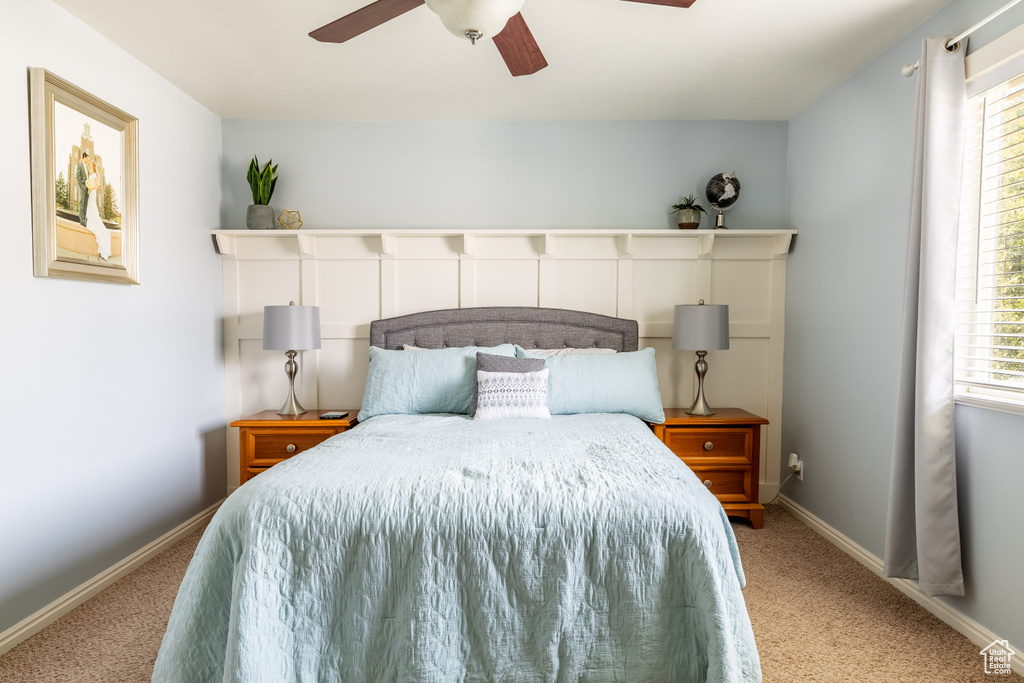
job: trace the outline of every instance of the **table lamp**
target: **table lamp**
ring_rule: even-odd
[[[695,366],[698,382],[697,395],[692,405],[685,412],[692,415],[715,415],[704,396],[704,378],[709,367],[705,359],[708,350],[722,350],[730,348],[728,305],[705,305],[702,298],[697,305],[676,305],[674,313],[673,340],[673,349],[696,350],[697,358]]]
[[[289,379],[289,395],[278,415],[298,415],[307,412],[298,402],[295,396],[294,382],[298,367],[295,357],[298,350],[321,349],[319,306],[297,306],[293,301],[287,306],[264,306],[263,350],[285,350],[288,359],[285,366],[286,374]]]

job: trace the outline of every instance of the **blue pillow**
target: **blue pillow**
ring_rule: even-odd
[[[526,349],[516,344],[516,358],[546,358],[554,356],[571,355],[608,354],[612,354],[616,353],[615,349],[595,347],[583,347],[579,348],[571,347],[567,347],[552,349],[542,349],[536,348]]]
[[[549,370],[548,407],[552,415],[588,413],[627,413],[652,423],[664,423],[665,416],[658,383],[654,348],[646,348],[640,351],[609,354],[593,354],[554,356],[546,358],[546,366]]]
[[[370,361],[362,405],[358,418],[361,422],[381,414],[469,413],[471,400],[476,381],[476,353],[480,351],[491,354],[513,357],[516,353],[513,345],[506,344],[495,347],[459,347],[411,351],[370,348]]]

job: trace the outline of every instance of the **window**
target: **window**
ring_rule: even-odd
[[[1024,405],[1024,78],[1023,74],[969,99],[958,243],[956,304],[957,316],[955,370],[958,401]]]

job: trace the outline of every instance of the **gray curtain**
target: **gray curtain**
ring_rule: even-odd
[[[953,368],[953,309],[957,228],[965,127],[966,91],[964,63],[965,43],[951,53],[945,49],[946,38],[924,40],[918,75],[915,165],[904,308],[904,316],[885,554],[885,576],[919,580],[920,590],[929,595],[964,595],[958,514],[954,433]]]

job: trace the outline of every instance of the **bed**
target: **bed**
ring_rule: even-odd
[[[359,425],[263,473],[234,492],[219,509],[200,542],[177,597],[154,670],[153,681],[200,683],[206,681],[761,681],[759,661],[741,590],[745,581],[731,528],[719,503],[637,415],[651,412],[650,389],[618,388],[653,369],[653,354],[637,350],[637,323],[583,312],[528,308],[484,308],[420,313],[371,323],[371,365]],[[478,419],[492,404],[484,380],[508,376],[520,385],[548,382],[549,419]],[[468,411],[467,385],[444,391],[434,404],[421,400],[430,362],[448,369],[468,364],[479,392]],[[484,362],[537,368],[541,349],[549,352],[541,370],[486,373]],[[556,353],[561,349],[584,349],[584,353]],[[629,405],[604,403],[611,396]]]

